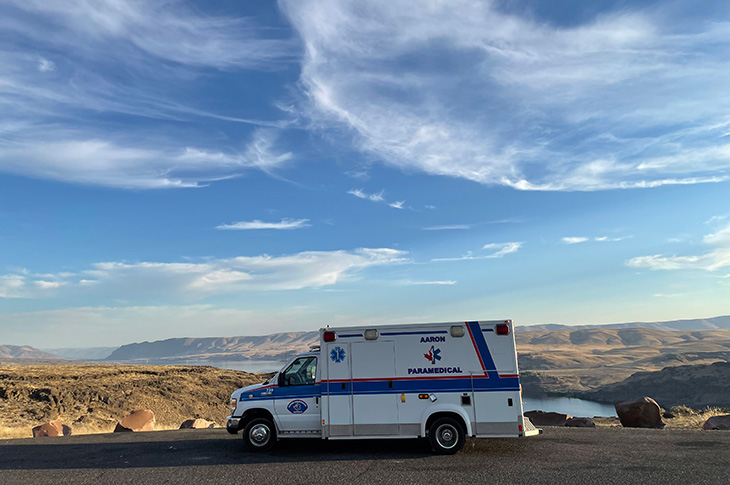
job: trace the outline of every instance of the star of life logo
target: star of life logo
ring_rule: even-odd
[[[460,366],[446,367],[435,367],[436,362],[442,360],[441,349],[434,346],[431,346],[427,352],[422,355],[433,365],[429,367],[413,368],[408,368],[408,375],[433,374],[462,374],[463,372]]]
[[[439,348],[435,348],[435,346],[431,346],[428,352],[424,354],[424,357],[431,362],[432,365],[436,363],[436,361],[440,361],[442,357],[438,354],[441,352]]]
[[[346,354],[344,349],[338,346],[333,348],[330,353],[330,357],[332,361],[336,363],[340,363],[344,361]]]

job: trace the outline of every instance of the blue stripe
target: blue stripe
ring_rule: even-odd
[[[494,329],[492,328],[486,328],[481,330],[483,331],[481,332],[494,332]]]
[[[336,337],[341,338],[346,338],[357,337],[361,337],[364,335],[362,334],[347,334],[345,335],[339,335]]]
[[[467,322],[472,334],[476,346],[489,377],[494,378],[499,380],[499,376],[496,369],[493,359],[489,350],[485,339],[478,322]]]

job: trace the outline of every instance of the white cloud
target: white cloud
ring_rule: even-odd
[[[350,189],[347,193],[364,200],[368,200],[377,203],[383,203],[393,208],[398,209],[404,209],[404,205],[405,201],[388,202],[385,198],[385,192],[384,190],[374,193],[368,193],[361,189]]]
[[[577,244],[586,242],[590,239],[586,237],[563,237],[561,240],[567,244]]]
[[[223,224],[216,227],[216,229],[227,230],[255,230],[264,229],[289,230],[309,227],[309,219],[291,219],[285,218],[278,222],[264,222],[256,219],[252,221],[245,222],[243,221],[230,224]]]
[[[37,69],[41,72],[47,72],[54,71],[55,69],[55,65],[53,62],[49,60],[44,58],[40,58],[38,62],[38,64]]]
[[[42,178],[47,177],[68,182],[121,188],[150,189],[196,187],[211,181],[231,177],[245,170],[259,168],[267,170],[285,163],[291,158],[291,153],[274,153],[272,145],[272,133],[268,130],[256,130],[244,155],[186,147],[165,146],[165,141],[153,144],[149,142],[124,144],[104,139],[82,139],[80,133],[73,135],[73,139],[47,140],[43,135],[31,132],[33,139],[27,137],[4,143],[0,139],[0,171],[16,174]]]
[[[203,262],[179,263],[147,262],[104,262],[92,264],[89,269],[76,273],[59,273],[55,275],[42,275],[47,279],[40,280],[37,275],[11,274],[0,276],[0,298],[40,298],[46,296],[49,290],[73,292],[118,298],[176,298],[197,299],[212,295],[265,291],[296,290],[334,285],[362,270],[370,267],[404,262],[406,252],[387,248],[361,248],[351,251],[309,251],[276,257],[267,255],[207,260]],[[49,276],[55,277],[53,282],[46,281]]]
[[[282,0],[282,8],[300,35],[305,47],[301,79],[310,103],[301,108],[322,129],[345,126],[355,135],[356,147],[400,169],[461,178],[485,184],[500,184],[523,190],[591,190],[650,187],[725,181],[730,167],[730,148],[716,142],[727,130],[728,102],[725,83],[730,70],[724,58],[730,42],[726,34],[728,24],[714,18],[688,20],[651,9],[621,9],[564,27],[533,16],[505,12],[502,3],[477,0],[429,1],[415,9],[409,1],[373,1],[364,6],[357,0],[304,1]]]
[[[489,249],[493,251],[489,254],[485,255],[475,255],[470,251],[464,255],[459,257],[435,258],[430,261],[433,262],[449,262],[458,261],[479,260],[500,258],[508,254],[516,253],[524,244],[523,242],[507,242],[505,243],[493,243],[485,244],[482,249]]]
[[[472,226],[468,224],[454,224],[450,225],[445,225],[425,227],[424,226],[423,230],[433,231],[448,230],[469,230]]]
[[[180,0],[70,0],[65,3],[11,0],[0,4],[0,30],[8,34],[0,58],[0,172],[74,183],[136,189],[191,187],[238,175],[243,170],[256,168],[269,172],[292,158],[291,153],[281,148],[277,130],[291,124],[289,120],[260,120],[207,110],[197,81],[209,74],[219,75],[224,71],[230,76],[246,69],[276,69],[293,60],[295,53],[292,40],[279,38],[282,33],[252,19],[211,15]],[[206,122],[209,118],[259,126],[231,137]],[[155,119],[156,123],[123,120],[130,116]],[[52,61],[37,53],[64,52]]]
[[[389,206],[396,209],[404,209],[403,204],[404,206],[405,201],[395,201],[397,202],[388,203]]]
[[[715,248],[698,255],[676,256],[678,255],[655,255],[635,257],[629,260],[626,264],[631,267],[642,268],[648,268],[652,270],[674,270],[697,269],[713,271],[730,266],[730,223],[724,227],[713,233],[708,234],[703,237],[703,242],[709,246],[713,246]]]
[[[425,285],[448,286],[452,286],[458,283],[454,280],[444,280],[424,281],[402,280],[399,284],[406,285]]]
[[[482,249],[492,249],[497,251],[485,257],[488,258],[499,258],[505,255],[515,253],[523,246],[524,242],[509,242],[505,243],[495,243],[485,244]]]

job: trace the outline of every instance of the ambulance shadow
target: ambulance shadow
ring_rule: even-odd
[[[426,440],[389,440],[325,441],[317,439],[293,439],[280,441],[273,451],[265,453],[252,453],[245,451],[240,435],[231,437],[224,432],[198,440],[191,432],[190,438],[158,441],[127,439],[119,443],[112,435],[98,435],[89,439],[79,436],[48,438],[32,442],[25,439],[23,444],[10,443],[0,446],[0,470],[47,470],[178,467],[278,463],[354,461],[361,460],[394,460],[417,459],[432,455]]]

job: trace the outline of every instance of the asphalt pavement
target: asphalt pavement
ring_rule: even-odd
[[[469,439],[463,451],[454,456],[435,456],[422,440],[388,440],[332,441],[291,439],[280,442],[274,451],[262,455],[244,452],[240,435],[233,436],[221,429],[106,434],[36,439],[0,440],[0,485],[36,483],[87,484],[201,484],[273,483],[282,484],[321,483],[389,483],[426,485],[460,483],[521,484],[562,484],[581,485],[642,483],[647,484],[730,484],[730,432],[601,428],[591,429],[546,427],[541,436],[518,439]]]

